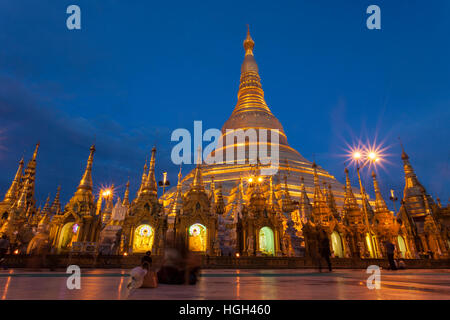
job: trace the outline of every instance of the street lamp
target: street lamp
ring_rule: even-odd
[[[99,197],[97,201],[97,206],[96,215],[100,214],[102,204],[102,200],[104,199],[108,201],[109,200],[113,197],[114,187],[114,185],[110,186],[112,187],[105,187],[101,189],[99,193]]]
[[[394,190],[391,189],[390,191],[391,193],[390,200],[393,202],[394,212],[396,212],[396,207],[395,203],[398,199],[395,195]]]
[[[111,189],[106,189],[102,191],[102,197],[104,198],[108,198],[111,194],[111,192],[112,194]]]
[[[253,182],[257,182],[258,184],[263,182],[264,180],[262,176],[255,177],[251,176],[253,177],[250,177],[247,179],[248,183],[252,184]]]
[[[357,174],[359,183],[361,196],[362,197],[364,216],[365,216],[366,224],[369,225],[368,213],[368,209],[366,203],[367,202],[365,189],[362,182],[360,171],[360,169],[364,168],[367,164],[373,164],[380,160],[378,154],[374,151],[369,150],[365,152],[359,150],[355,150],[352,154],[352,158],[356,163]],[[359,164],[362,160],[362,165]]]

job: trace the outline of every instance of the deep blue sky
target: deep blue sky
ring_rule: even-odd
[[[82,0],[62,1],[9,0],[0,2],[0,194],[4,196],[23,154],[27,162],[37,141],[41,142],[37,168],[37,197],[40,204],[61,184],[63,201],[67,201],[75,190],[85,166],[91,143],[96,142],[93,179],[96,189],[102,184],[116,183],[122,193],[128,176],[131,180],[133,195],[137,188],[146,156],[155,143],[158,149],[157,172],[169,171],[169,179],[175,182],[178,168],[170,163],[170,133],[177,128],[193,129],[193,120],[202,120],[204,128],[220,128],[232,112],[236,102],[246,25],[250,24],[267,103],[283,125],[290,144],[308,159],[313,159],[343,182],[343,154],[346,146],[359,138],[382,141],[389,147],[390,161],[380,173],[380,181],[386,196],[389,188],[403,190],[404,179],[397,136],[401,137],[419,178],[430,193],[446,202],[450,194],[450,61],[450,1],[143,1]],[[71,4],[80,5],[82,12],[82,31],[69,31],[66,27],[66,7]],[[382,30],[367,30],[365,9],[372,3],[381,6]]]

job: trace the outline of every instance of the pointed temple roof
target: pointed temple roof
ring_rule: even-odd
[[[359,208],[355,197],[352,190],[349,175],[349,171],[346,167],[345,169],[346,179],[345,190],[344,209],[347,210],[359,210]]]
[[[405,207],[406,211],[412,218],[421,220],[430,213],[429,209],[433,206],[434,202],[429,194],[428,195],[425,189],[418,179],[409,160],[409,157],[406,153],[402,145],[402,158],[404,166],[405,182],[403,197],[402,201],[403,203],[402,207]]]
[[[147,179],[147,172],[148,168],[147,163],[147,158],[144,166],[143,171],[143,172],[141,180],[141,184],[137,194],[137,197],[139,197],[141,193],[145,186]]]
[[[22,178],[24,162],[22,157],[19,163],[19,166],[15,176],[12,183],[5,196],[3,202],[10,204],[12,204],[17,200],[20,190],[20,183]]]
[[[87,162],[86,168],[80,181],[79,185],[76,190],[74,196],[70,199],[68,205],[67,203],[66,208],[72,208],[77,203],[84,203],[83,210],[86,210],[81,214],[91,214],[90,210],[94,207],[93,183],[92,178],[92,172],[93,160],[95,149],[95,145],[90,146],[90,153]]]
[[[23,181],[28,181],[28,186],[26,192],[26,198],[27,206],[35,206],[36,201],[34,197],[35,186],[36,166],[36,161],[38,150],[40,145],[39,141],[36,145],[33,155],[30,161],[29,161],[25,170],[25,174],[23,178]]]
[[[156,195],[157,191],[157,185],[155,175],[156,152],[156,147],[153,147],[151,151],[151,157],[147,182],[147,187],[148,189],[151,193]]]
[[[218,147],[209,155],[209,159],[219,152],[226,154],[229,147],[234,151],[237,145],[234,141],[227,144],[227,129],[256,129],[279,130],[279,168],[278,172],[281,176],[288,175],[287,185],[289,193],[293,200],[297,200],[301,197],[300,176],[304,177],[305,189],[309,197],[313,198],[314,188],[312,163],[304,158],[298,151],[289,146],[284,129],[279,120],[274,115],[265,101],[258,66],[255,59],[254,52],[255,43],[248,29],[247,34],[243,43],[244,49],[244,58],[241,68],[240,82],[237,97],[237,102],[231,115],[222,128],[222,135],[219,140]],[[214,175],[216,182],[222,183],[224,195],[228,196],[230,192],[235,186],[241,174],[245,181],[252,173],[253,168],[248,161],[249,157],[248,146],[245,152],[245,163],[241,164],[236,161],[227,161],[210,164],[205,164],[201,167],[203,182],[207,186]],[[341,207],[344,201],[343,185],[336,180],[332,175],[317,165],[317,174],[321,180],[331,185],[337,205]],[[194,175],[198,172],[197,168],[186,176],[183,182],[183,192],[187,191],[192,183]],[[268,150],[271,150],[270,135],[264,139],[257,138],[259,148],[265,144]],[[164,196],[164,200],[173,199],[177,188],[171,188]],[[357,188],[354,188],[355,193],[360,201],[361,197]],[[164,201],[166,206],[172,201]],[[282,111],[282,106],[277,109]],[[206,163],[210,163],[207,158]]]
[[[178,179],[177,188],[174,201],[171,206],[170,210],[169,215],[174,217],[180,212],[181,212],[183,204],[182,193],[182,174],[181,167],[178,175]]]
[[[124,195],[124,198],[122,204],[124,206],[128,206],[130,205],[129,198],[129,187],[130,185],[129,181],[127,181],[126,188]]]
[[[95,145],[90,146],[90,154],[88,159],[86,168],[81,180],[77,189],[77,193],[80,190],[84,190],[92,192],[93,189],[92,172],[93,157],[95,150]]]
[[[60,194],[61,187],[59,185],[57,188],[57,192],[55,196],[54,200],[51,206],[51,212],[54,214],[59,214],[61,211]]]
[[[378,182],[376,178],[376,175],[374,171],[372,171],[373,182],[374,186],[375,196],[375,211],[376,213],[383,212],[390,212],[383,197],[382,197]]]

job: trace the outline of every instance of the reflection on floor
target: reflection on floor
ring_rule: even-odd
[[[81,290],[69,290],[66,285],[67,275],[63,270],[56,272],[17,269],[0,271],[0,299],[170,299],[333,299],[450,299],[450,270],[417,270],[381,271],[381,288],[377,290],[369,290],[365,284],[369,275],[363,270],[338,270],[332,273],[319,273],[314,270],[203,270],[199,283],[194,286],[179,286],[161,285],[155,289],[137,289],[130,293],[126,287],[129,280],[128,270],[117,269],[113,270],[82,270]]]

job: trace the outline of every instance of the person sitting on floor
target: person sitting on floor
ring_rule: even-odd
[[[129,290],[134,289],[140,288],[142,286],[144,279],[145,276],[149,270],[150,267],[148,263],[144,263],[140,266],[136,267],[131,270],[130,274],[131,278],[129,283],[128,283],[127,287]]]
[[[152,265],[151,251],[147,251],[144,256],[143,256],[141,260],[141,264],[145,263],[145,262],[149,264],[150,268]]]

